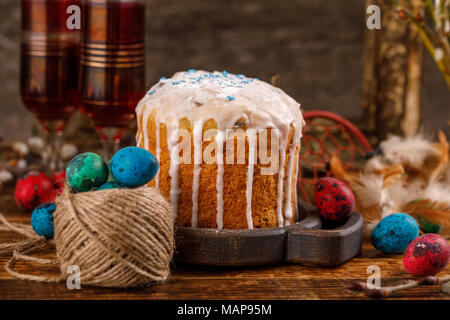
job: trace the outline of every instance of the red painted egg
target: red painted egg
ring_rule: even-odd
[[[39,205],[48,201],[49,198],[54,189],[54,185],[53,181],[49,177],[42,173],[36,172],[32,172],[24,178],[18,180],[16,185],[15,192],[15,200],[18,206],[22,208],[30,210],[33,209]]]
[[[315,201],[316,206],[319,212],[325,219],[335,221],[342,220],[348,218],[354,210],[355,200],[352,190],[348,186],[338,179],[328,177],[319,179],[314,187]]]
[[[55,203],[55,201],[56,197],[60,195],[61,193],[62,195],[63,189],[53,189],[55,190],[51,191],[47,199],[47,202],[51,203]]]
[[[403,263],[405,270],[412,275],[421,277],[424,276],[434,275],[444,269],[450,260],[450,246],[444,238],[436,234],[425,234],[420,236],[410,243],[404,254]]]
[[[66,181],[66,170],[64,170],[58,173],[53,173],[52,178],[53,181],[56,189],[60,189],[62,190]]]

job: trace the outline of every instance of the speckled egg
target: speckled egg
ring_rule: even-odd
[[[146,150],[138,147],[127,147],[118,151],[113,157],[111,161],[111,171],[115,180],[129,187],[136,187],[144,185],[153,179],[158,170],[158,164],[157,160],[153,154]]]
[[[64,170],[62,171],[53,173],[51,177],[55,185],[55,188],[58,189],[62,190],[66,181],[66,170]]]
[[[31,218],[31,223],[32,227],[37,234],[44,237],[48,239],[53,238],[54,234],[54,224],[53,219],[54,221],[53,214],[56,209],[56,205],[53,203],[44,203],[34,209]]]
[[[119,182],[115,181],[109,181],[107,182],[98,188],[98,190],[116,189],[117,188],[127,188],[127,186]]]
[[[410,243],[419,236],[419,227],[416,221],[411,216],[404,213],[396,213],[383,218],[376,226],[371,235],[371,241],[375,248],[386,253],[403,253]]]
[[[348,218],[354,210],[355,200],[352,190],[348,186],[338,179],[328,177],[319,179],[314,187],[315,203],[321,216],[328,220],[336,221]]]
[[[48,201],[54,189],[54,185],[52,180],[44,174],[39,172],[30,172],[25,178],[18,180],[16,185],[15,192],[15,200],[18,206],[25,209],[30,210],[35,208],[39,205],[43,203]]]
[[[412,241],[406,250],[403,259],[403,264],[406,271],[412,275],[421,277],[424,276],[434,275],[444,269],[450,261],[450,246],[444,238],[436,234],[425,234]]]
[[[89,191],[94,188],[98,188],[106,182],[108,178],[109,171],[107,163],[97,154],[88,152],[80,154],[73,158],[67,167],[66,172],[67,183],[75,190],[81,192]]]

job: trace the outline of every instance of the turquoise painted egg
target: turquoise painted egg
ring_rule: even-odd
[[[127,147],[118,151],[113,157],[111,161],[111,172],[115,180],[129,187],[136,187],[144,185],[151,181],[157,173],[159,166],[156,157],[150,152],[144,149],[137,147]]]
[[[116,189],[117,188],[127,188],[127,186],[119,182],[115,181],[109,181],[107,182],[98,188],[98,190]]]
[[[410,215],[403,213],[396,213],[383,218],[376,226],[371,235],[371,241],[375,248],[386,253],[403,253],[410,243],[419,236],[419,227],[416,221]]]
[[[81,192],[89,191],[94,188],[98,188],[106,182],[108,178],[109,171],[107,163],[97,154],[88,152],[80,154],[73,158],[67,167],[66,172],[67,183],[75,190]]]
[[[34,231],[39,235],[44,237],[48,239],[53,238],[54,234],[54,224],[53,220],[54,220],[53,214],[56,209],[56,205],[53,203],[44,203],[35,208],[32,213],[31,220],[31,224]]]

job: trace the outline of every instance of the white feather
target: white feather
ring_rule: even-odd
[[[410,166],[416,168],[421,168],[424,164],[426,159],[431,155],[438,156],[438,151],[431,142],[421,135],[418,135],[410,137],[404,138],[397,136],[391,136],[386,140],[380,143],[380,148],[384,154],[374,157],[367,161],[364,168],[366,172],[381,170],[386,167],[399,163],[406,163]]]

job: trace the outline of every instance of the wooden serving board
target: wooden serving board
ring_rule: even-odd
[[[360,252],[362,242],[363,226],[363,216],[357,212],[353,212],[350,218],[341,225],[330,225],[322,221],[316,208],[304,202],[299,202],[299,222],[285,227],[267,229],[247,230],[236,230],[226,229],[220,230],[199,228],[179,227],[176,231],[176,246],[175,261],[180,263],[221,266],[242,266],[263,265],[281,263],[293,263],[330,266],[342,264],[354,257]]]

